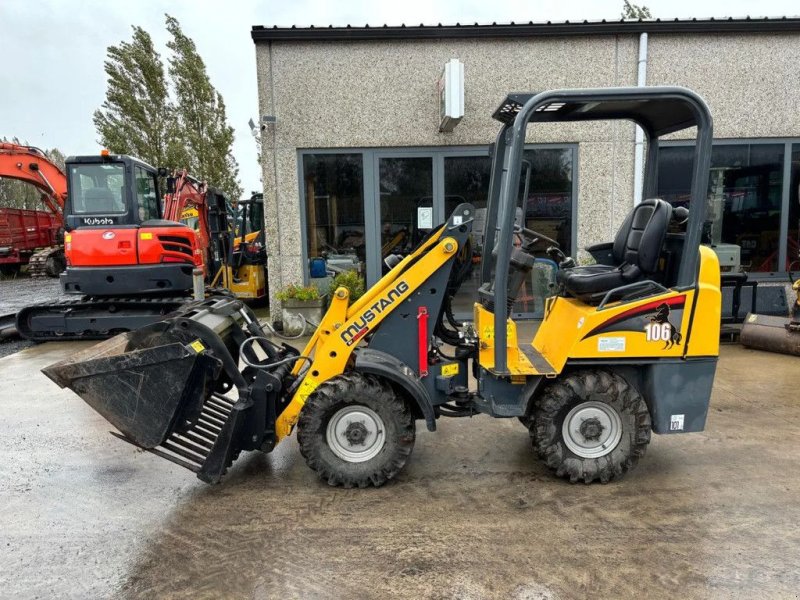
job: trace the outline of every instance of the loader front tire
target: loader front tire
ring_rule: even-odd
[[[355,373],[348,373],[333,378],[319,385],[308,398],[301,412],[297,427],[300,450],[307,463],[330,486],[354,487],[381,486],[395,476],[403,467],[412,451],[415,440],[415,420],[407,403],[397,395],[390,385],[372,376]]]
[[[545,389],[538,399],[530,428],[533,446],[544,463],[553,470],[557,476],[567,478],[573,483],[581,481],[588,483],[598,480],[604,483],[619,478],[632,468],[645,453],[651,435],[651,421],[648,409],[639,391],[618,374],[602,370],[587,370],[576,372],[556,381]]]

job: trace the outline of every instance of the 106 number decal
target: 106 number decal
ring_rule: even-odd
[[[669,323],[664,323],[652,322],[646,324],[644,328],[645,329],[646,339],[649,342],[658,342],[660,341],[667,342],[671,340],[673,333],[673,326]]]

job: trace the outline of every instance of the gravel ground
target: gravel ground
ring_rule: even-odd
[[[15,313],[25,306],[50,300],[56,300],[61,297],[60,286],[58,278],[31,278],[24,276],[13,278],[0,278],[0,317]],[[6,356],[35,345],[35,343],[17,338],[0,340],[0,357]]]

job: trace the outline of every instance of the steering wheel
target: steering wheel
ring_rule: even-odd
[[[538,232],[519,226],[515,225],[514,232],[521,235],[527,241],[527,245],[531,246],[539,242],[545,242],[550,246],[559,247],[558,242]]]

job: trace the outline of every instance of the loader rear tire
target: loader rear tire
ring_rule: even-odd
[[[549,385],[538,399],[530,428],[532,443],[540,458],[560,477],[568,478],[573,484],[582,481],[588,484],[596,480],[605,483],[621,477],[634,466],[645,453],[651,434],[651,421],[648,409],[639,391],[618,374],[602,370],[587,370],[573,373]]]
[[[333,378],[321,384],[308,398],[302,410],[298,423],[298,439],[301,453],[310,467],[330,486],[354,487],[381,486],[395,476],[404,466],[413,448],[415,440],[415,420],[407,403],[397,395],[390,385],[372,376],[355,373],[347,373]]]

